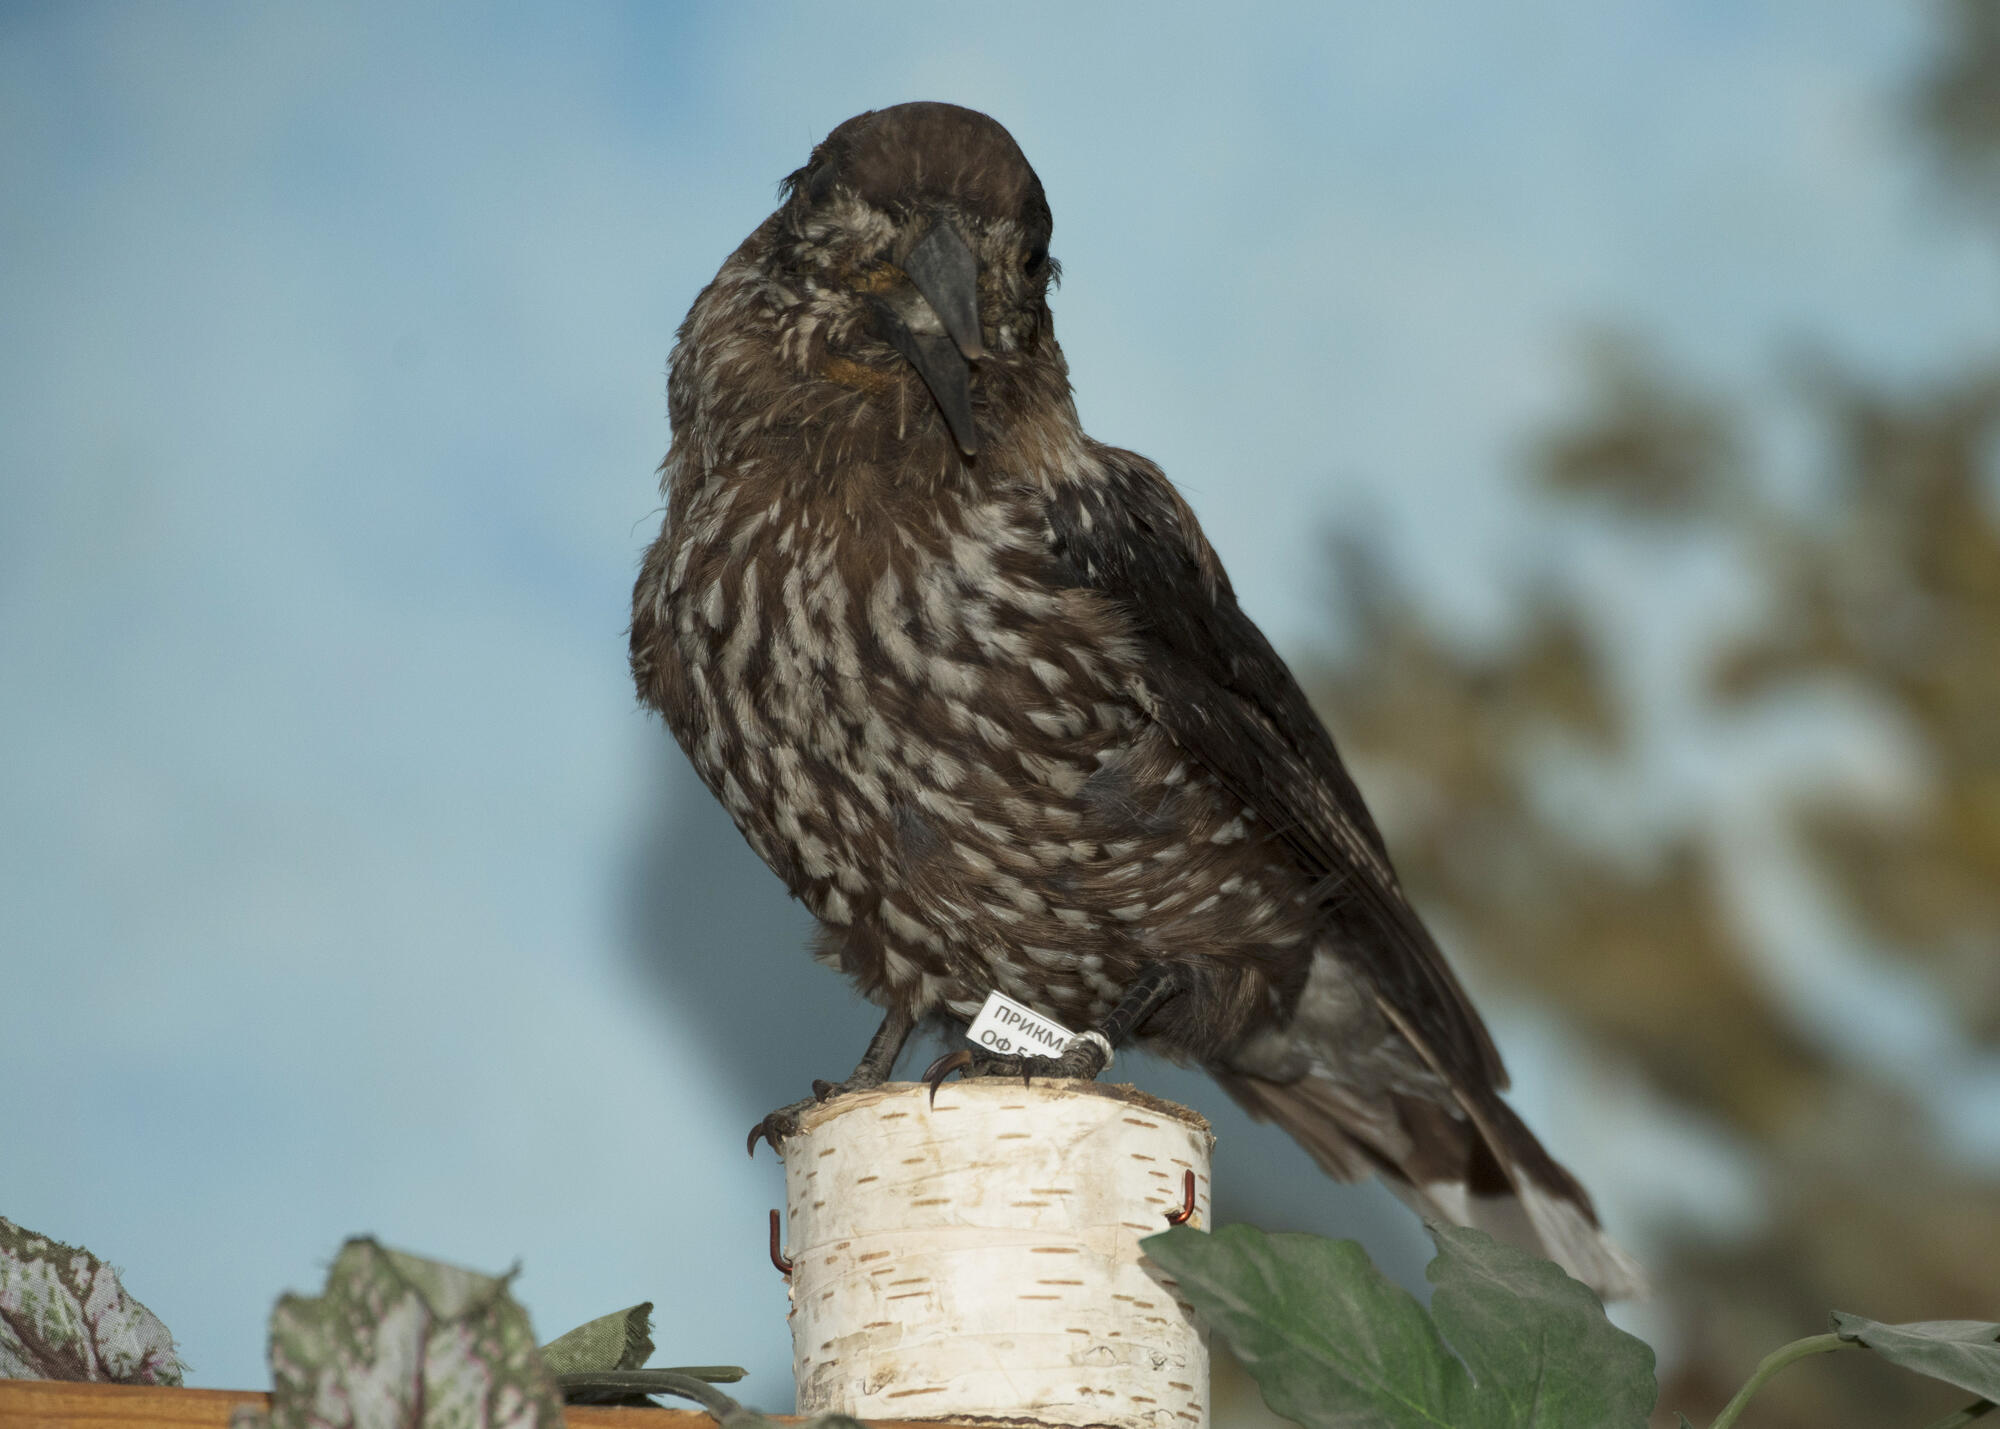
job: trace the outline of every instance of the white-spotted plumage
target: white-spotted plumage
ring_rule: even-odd
[[[668,380],[675,443],[661,469],[669,506],[634,593],[632,671],[749,842],[822,922],[820,954],[892,1012],[969,1018],[994,988],[1077,1027],[1103,1023],[1145,977],[1170,968],[1174,992],[1135,1031],[1152,1048],[1208,1067],[1252,1112],[1278,1120],[1335,1176],[1382,1170],[1426,1205],[1500,1225],[1514,1206],[1519,1233],[1610,1290],[1629,1289],[1628,1263],[1601,1247],[1587,1197],[1499,1099],[1506,1074],[1483,1026],[1400,890],[1380,836],[1298,684],[1239,607],[1190,510],[1153,465],[1082,432],[1048,311],[1047,206],[1031,168],[998,124],[952,105],[907,105],[848,121],[789,182],[781,208],[725,263],[682,325]],[[917,248],[943,232],[974,288],[920,289]]]

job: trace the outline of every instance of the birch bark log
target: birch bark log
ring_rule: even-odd
[[[1204,1333],[1172,1280],[1142,1256],[1137,1242],[1168,1227],[1166,1212],[1183,1209],[1186,1174],[1194,1174],[1194,1226],[1206,1228],[1212,1134],[1198,1114],[1119,1085],[984,1079],[946,1084],[929,1106],[925,1087],[905,1083],[842,1096],[811,1112],[785,1146],[794,1364],[799,1413],[837,1410],[865,1418],[1028,1419],[1061,1426],[1112,1425],[1124,1429],[1207,1429],[1208,1363]]]

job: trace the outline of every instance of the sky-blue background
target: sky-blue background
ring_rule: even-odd
[[[1928,37],[1921,8],[1877,3],[1540,3],[1513,6],[1079,7],[6,5],[0,15],[0,1215],[99,1250],[178,1334],[200,1385],[262,1384],[263,1321],[278,1291],[310,1289],[349,1232],[494,1270],[522,1261],[520,1291],[544,1333],[644,1297],[659,1301],[661,1358],[751,1364],[750,1401],[786,1408],[784,1294],[762,1246],[780,1172],[740,1154],[749,1120],[857,1055],[871,1017],[797,950],[804,931],[632,701],[622,643],[631,576],[656,521],[665,353],[684,309],[820,135],[858,109],[933,97],[984,108],[1010,126],[1047,185],[1066,277],[1055,308],[1088,427],[1157,458],[1188,492],[1251,610],[1291,652],[1322,642],[1323,533],[1334,518],[1364,519],[1438,606],[1476,635],[1508,582],[1562,558],[1510,482],[1523,435],[1570,400],[1578,331],[1628,320],[1725,383],[1767,386],[1774,345],[1811,337],[1893,374],[1988,346],[2000,283],[1990,250],[1937,218],[1897,104]],[[1591,1113],[1568,1086],[1560,1031],[1503,1005],[1497,1018],[1529,1112],[1642,1248],[1649,1218],[1685,1213],[1642,1167],[1647,1148],[1699,1132]],[[1333,1196],[1273,1133],[1238,1136],[1270,1171],[1236,1193],[1238,1213],[1373,1230],[1384,1258],[1412,1264],[1411,1228],[1366,1195]],[[1585,572],[1635,624],[1718,598],[1695,568]],[[1678,766],[1667,738],[1660,788],[1713,776]],[[1726,1155],[1702,1194],[1727,1203]]]

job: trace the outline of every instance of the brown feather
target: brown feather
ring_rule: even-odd
[[[1589,1200],[1498,1098],[1506,1073],[1481,1019],[1401,890],[1381,835],[1300,686],[1240,606],[1190,507],[1154,465],[1081,431],[1049,310],[1051,217],[1039,180],[1003,127],[950,104],[916,104],[860,115],[837,128],[786,183],[783,204],[724,264],[682,324],[668,379],[674,443],[661,469],[668,510],[633,592],[632,674],[755,850],[822,922],[819,955],[897,1013],[967,1018],[996,989],[1076,1027],[1100,1024],[1148,967],[1174,968],[1183,988],[1137,1029],[1148,1048],[1210,1068],[1251,1111],[1278,1121],[1334,1176],[1380,1171],[1426,1206],[1453,1215],[1505,1200],[1551,1254],[1618,1284],[1616,1252],[1599,1252]],[[952,339],[911,272],[951,288]],[[925,242],[960,266],[911,259]]]

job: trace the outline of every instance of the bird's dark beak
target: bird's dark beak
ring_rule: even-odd
[[[886,337],[923,378],[965,456],[976,456],[978,448],[970,397],[970,362],[985,357],[979,322],[976,257],[952,224],[940,219],[908,255],[902,266],[922,301],[904,291],[910,301],[881,300],[876,303]]]
[[[902,267],[930,304],[962,356],[970,362],[985,357],[978,311],[978,261],[953,224],[940,219],[908,255]]]
[[[949,336],[914,333],[894,311],[884,310],[884,326],[888,339],[921,376],[939,406],[961,451],[967,456],[977,456],[978,446],[971,405],[968,364]]]

